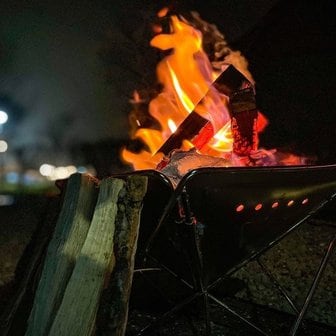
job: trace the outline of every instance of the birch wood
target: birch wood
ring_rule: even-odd
[[[81,336],[90,335],[94,327],[96,314],[105,276],[111,263],[113,264],[113,237],[115,229],[115,219],[117,215],[117,203],[119,194],[123,187],[124,181],[117,179],[106,179],[101,182],[97,203],[90,228],[86,239],[77,261],[73,272],[68,284],[61,304],[49,333],[50,336]]]
[[[40,336],[47,335],[54,318],[62,299],[66,286],[73,270],[76,259],[84,243],[90,224],[97,195],[96,186],[96,181],[87,175],[75,174],[69,178],[62,207],[55,229],[53,236],[49,245],[40,280],[36,293],[32,310],[28,322],[28,326],[26,332],[26,336]]]
[[[147,188],[147,177],[133,175],[127,179],[126,188],[126,193],[120,197],[118,204],[118,217],[117,217],[114,247],[115,258],[116,262],[109,285],[102,298],[99,313],[100,322],[98,326],[98,335],[123,336],[125,333],[128,315],[128,305],[132,284],[135,254],[137,243],[142,205]]]

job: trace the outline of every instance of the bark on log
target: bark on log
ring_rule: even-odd
[[[116,263],[108,287],[102,296],[98,314],[99,320],[97,324],[97,329],[96,334],[99,335],[121,336],[125,334],[128,315],[128,303],[130,295],[132,283],[134,267],[134,262],[138,236],[142,203],[144,197],[147,190],[147,177],[133,175],[133,176],[128,177],[125,189],[126,192],[122,193],[118,203],[118,213],[114,241],[114,251]]]
[[[26,333],[27,336],[40,336],[47,335],[56,313],[62,300],[65,289],[74,267],[76,259],[84,243],[90,224],[97,195],[96,180],[86,175],[74,174],[69,179],[66,190],[63,205],[56,225],[54,234],[48,248],[41,277],[35,297],[33,308],[29,317],[28,326]]]
[[[95,326],[95,321],[99,300],[103,287],[105,277],[110,265],[114,263],[113,252],[113,239],[115,228],[115,219],[117,215],[117,203],[119,194],[124,185],[124,181],[119,179],[106,179],[101,182],[97,203],[89,231],[64,294],[63,299],[49,333],[49,336],[83,336],[91,334]]]

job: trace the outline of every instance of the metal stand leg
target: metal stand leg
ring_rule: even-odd
[[[198,297],[202,295],[203,294],[198,292],[191,296],[187,298],[181,302],[177,304],[170,310],[165,313],[154,322],[148,325],[141,330],[137,335],[138,336],[148,335],[152,335],[158,325],[159,325],[164,321],[168,319],[171,315],[179,311]]]
[[[211,329],[210,313],[209,308],[209,304],[208,293],[206,292],[202,295],[204,295],[204,301],[205,317],[206,335],[211,335],[212,330]]]
[[[316,290],[316,288],[318,284],[332,252],[333,251],[336,240],[336,233],[335,235],[332,240],[331,240],[319,267],[307,296],[305,301],[299,314],[298,315],[296,320],[290,332],[290,336],[295,336],[308,308],[314,294]]]
[[[265,336],[269,336],[267,333],[262,330],[257,326],[244,317],[233,309],[232,309],[226,304],[222,301],[210,294],[208,294],[209,298],[211,299],[220,306],[222,307],[238,318],[246,324],[248,325],[252,328],[257,331],[262,335]]]
[[[289,296],[286,291],[280,284],[277,280],[269,270],[263,263],[260,259],[261,258],[257,258],[256,260],[259,265],[264,273],[268,276],[273,285],[285,298],[293,310],[296,314],[299,314],[299,310],[296,306],[295,304]]]

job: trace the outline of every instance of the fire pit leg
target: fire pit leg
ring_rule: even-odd
[[[299,310],[295,304],[292,300],[287,293],[287,292],[280,284],[274,276],[259,258],[256,259],[256,260],[262,270],[268,277],[272,283],[275,288],[276,289],[283,295],[293,310],[296,314],[299,314]]]
[[[307,310],[315,292],[318,284],[330,257],[335,245],[336,239],[336,233],[333,238],[330,242],[328,247],[324,255],[316,274],[310,289],[308,293],[305,301],[299,314],[298,315],[296,320],[290,332],[290,336],[295,336],[299,328]]]
[[[211,335],[211,327],[209,307],[209,295],[206,287],[203,282],[203,261],[202,254],[200,246],[200,242],[202,235],[202,224],[197,221],[192,212],[191,207],[189,200],[189,196],[186,189],[184,188],[181,194],[180,205],[183,209],[184,214],[183,221],[184,225],[192,229],[191,235],[192,239],[191,245],[191,250],[195,251],[194,256],[195,271],[194,277],[196,282],[195,285],[202,294],[203,298],[204,309],[205,319],[205,335]]]
[[[194,241],[193,241],[195,253],[195,261],[197,269],[197,274],[195,274],[196,281],[197,281],[196,285],[199,290],[203,296],[204,311],[205,319],[205,335],[211,335],[211,329],[209,299],[209,294],[207,288],[204,284],[202,280],[203,269],[202,254],[200,248],[200,235],[198,231],[199,229],[197,226],[199,225],[194,217],[190,217],[189,219],[192,226],[193,232]],[[188,201],[188,206],[190,210],[190,206]],[[190,216],[193,213],[189,212]]]
[[[173,315],[175,313],[176,313],[196,299],[202,295],[202,293],[198,292],[197,292],[177,304],[170,310],[166,312],[156,320],[143,328],[137,335],[138,336],[153,335],[153,333],[156,329],[156,327]]]

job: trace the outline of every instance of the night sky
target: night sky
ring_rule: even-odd
[[[0,103],[9,110],[11,120],[2,136],[7,138],[10,148],[24,152],[27,162],[38,165],[45,161],[63,164],[70,162],[69,147],[86,142],[93,143],[102,139],[127,139],[127,114],[130,108],[128,102],[133,90],[142,85],[150,85],[145,74],[154,63],[146,55],[151,53],[147,40],[150,21],[161,4],[157,2],[120,1],[71,1],[67,2],[9,1],[0,5],[1,18],[0,27]],[[197,10],[206,21],[215,23],[234,46],[243,50],[250,62],[252,72],[257,80],[258,98],[261,106],[273,126],[264,136],[263,141],[278,147],[286,136],[289,144],[298,143],[300,151],[311,145],[307,138],[319,120],[316,115],[323,113],[321,127],[325,127],[323,139],[327,148],[333,145],[335,137],[335,126],[333,115],[335,109],[334,98],[329,97],[335,87],[335,65],[333,31],[334,26],[331,22],[329,3],[281,1],[195,1],[175,2],[175,7],[182,11]],[[103,45],[112,44],[111,64],[106,64],[100,55]],[[313,91],[317,94],[313,97],[305,97]],[[320,151],[319,145],[311,151]],[[315,102],[324,99],[322,105]],[[301,132],[297,141],[294,136]],[[304,118],[306,126],[300,125]],[[291,127],[286,124],[289,119]]]
[[[16,107],[14,111],[16,122],[10,133],[11,146],[34,152],[41,151],[46,155],[57,146],[61,154],[60,161],[64,155],[64,150],[70,144],[86,141],[91,141],[110,136],[119,137],[124,135],[125,121],[121,112],[120,99],[113,96],[113,87],[106,85],[103,66],[97,54],[107,28],[113,24],[113,18],[108,14],[112,11],[106,6],[98,6],[89,1],[65,6],[57,1],[57,5],[45,2],[39,2],[10,1],[6,6],[2,3],[1,14],[0,95]]]

